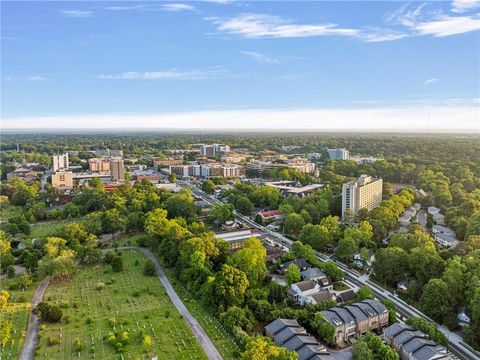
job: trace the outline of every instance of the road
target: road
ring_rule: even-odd
[[[388,299],[394,303],[399,313],[406,318],[413,317],[421,317],[437,325],[440,331],[446,335],[449,340],[449,350],[458,358],[464,360],[473,360],[480,359],[480,357],[461,344],[464,340],[455,333],[451,333],[446,327],[438,324],[417,309],[395,296],[395,295],[369,280],[368,276],[363,275],[353,269],[349,269],[346,265],[336,260],[332,260],[344,271],[346,278],[358,286],[368,286],[379,299]],[[237,220],[250,226],[256,228],[269,235],[277,242],[285,247],[289,248],[293,245],[292,241],[284,236],[265,227],[257,223],[249,218],[234,211]],[[186,182],[182,181],[180,185],[189,187],[192,193],[200,197],[211,204],[218,204],[222,202],[205,193],[200,189]],[[331,260],[325,255],[318,252],[316,254],[319,260],[324,261]]]
[[[32,312],[35,307],[42,301],[44,294],[50,282],[50,277],[46,277],[46,278],[42,280],[35,291],[34,295],[33,295],[27,332],[23,348],[19,358],[21,360],[33,360],[36,346],[38,341],[38,331],[40,323],[40,317]]]
[[[191,314],[185,306],[175,291],[156,258],[148,249],[130,246],[116,248],[119,250],[140,250],[144,255],[155,263],[158,278],[165,289],[171,300],[184,319],[201,346],[210,360],[222,360],[223,358],[197,320]],[[104,249],[105,252],[115,250],[113,249]]]

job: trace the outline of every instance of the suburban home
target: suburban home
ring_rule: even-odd
[[[458,245],[459,241],[457,240],[455,231],[447,227],[440,225],[433,225],[432,230],[433,237],[434,237],[436,242],[441,246],[446,247],[453,247],[457,245]]]
[[[308,270],[306,269],[311,268],[311,266],[305,259],[301,258],[297,259],[295,259],[281,264],[279,265],[279,269],[280,273],[284,273],[291,264],[295,264],[299,269],[301,271]]]
[[[332,301],[336,302],[336,295],[332,292],[326,289],[319,291],[319,292],[312,295],[307,296],[305,300],[305,303],[311,304],[313,305],[321,303],[328,300],[332,300]]]
[[[404,292],[407,292],[412,284],[414,280],[409,278],[404,278],[404,279],[397,283],[397,290]]]
[[[374,251],[369,251],[369,256],[364,265],[364,261],[362,259],[360,252],[355,253],[354,258],[354,262],[358,268],[364,268],[366,264],[366,268],[369,268],[375,260],[375,256],[373,252]]]
[[[344,303],[349,302],[356,299],[356,293],[351,289],[344,291],[336,294],[337,298],[337,303]]]
[[[321,279],[327,278],[326,274],[321,270],[315,267],[314,268],[310,268],[303,271],[301,271],[301,274],[302,280],[310,280],[317,281]]]
[[[433,341],[427,338],[426,334],[405,324],[400,323],[396,323],[384,329],[384,340],[399,353],[402,360],[447,360],[451,359],[445,348],[437,344]]]
[[[389,317],[388,309],[378,300],[363,300],[363,301],[340,307],[336,307],[321,311],[322,316],[335,328],[334,343],[341,347],[351,340],[351,338],[356,338],[362,335],[368,331],[379,330],[388,325]]]
[[[298,360],[328,360],[332,359],[324,346],[317,341],[313,336],[309,335],[303,327],[296,320],[286,319],[277,319],[265,327],[265,334],[269,337],[279,346],[287,348],[288,350],[297,352],[298,356]]]
[[[315,281],[311,280],[304,281],[292,284],[290,289],[288,291],[288,295],[296,301],[300,305],[304,305],[308,296],[318,293],[322,290],[321,286]]]

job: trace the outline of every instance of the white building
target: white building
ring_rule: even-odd
[[[230,147],[229,145],[221,144],[212,144],[210,145],[201,145],[200,148],[200,155],[205,156],[215,156],[220,154],[224,154],[228,152],[230,152]]]
[[[69,168],[69,156],[68,152],[63,154],[53,155],[53,171],[55,172],[59,171],[68,170]]]
[[[347,149],[343,148],[337,148],[333,149],[327,149],[327,150],[330,160],[348,160],[350,156],[349,157],[349,152]]]
[[[360,209],[364,208],[368,210],[371,210],[379,205],[382,201],[383,181],[381,178],[372,178],[371,176],[361,175],[356,181],[342,184],[342,217],[344,216],[346,211],[348,210],[353,214],[357,213]]]

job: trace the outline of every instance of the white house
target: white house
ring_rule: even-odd
[[[311,280],[304,281],[292,284],[290,289],[288,291],[288,295],[296,301],[300,305],[304,305],[308,296],[318,293],[322,290],[321,286],[315,281]]]
[[[464,326],[469,325],[471,320],[469,316],[467,314],[464,308],[461,308],[457,315],[458,323],[459,326]]]

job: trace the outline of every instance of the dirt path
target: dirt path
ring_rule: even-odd
[[[35,307],[42,301],[44,294],[51,280],[49,276],[48,276],[39,284],[33,296],[27,332],[23,348],[19,358],[21,360],[33,360],[36,346],[38,341],[38,331],[40,323],[40,318],[32,312]]]

